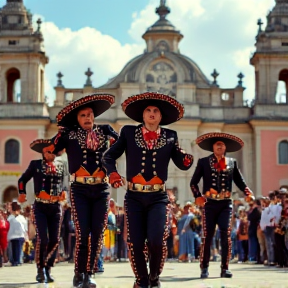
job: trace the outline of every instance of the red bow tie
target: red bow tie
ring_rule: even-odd
[[[144,140],[147,141],[154,140],[158,139],[158,135],[157,132],[153,131],[148,131],[150,132],[146,132],[144,135]]]

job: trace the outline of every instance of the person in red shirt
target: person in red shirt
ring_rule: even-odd
[[[0,210],[0,267],[2,267],[3,263],[4,252],[7,248],[8,244],[7,236],[9,229],[9,223],[6,219],[4,214],[2,210]]]

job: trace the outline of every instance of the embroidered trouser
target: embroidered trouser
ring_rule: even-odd
[[[109,193],[104,191],[105,190],[100,191],[98,185],[90,185],[76,184],[72,183],[71,188],[71,194],[72,214],[75,227],[76,240],[75,261],[75,273],[89,273],[91,274],[97,271],[97,261],[102,247],[103,233],[107,223],[107,215],[108,203],[107,198]]]
[[[59,244],[62,213],[62,209],[60,203],[53,203],[49,204],[35,201],[33,208],[34,215],[35,219],[36,233],[36,253],[35,257],[36,263],[38,268],[42,268],[46,266],[52,267],[55,261],[57,253],[57,249]]]
[[[228,266],[231,255],[231,229],[232,207],[232,203],[230,199],[226,200],[219,200],[207,199],[203,211],[203,222],[202,220],[203,228],[203,234],[201,247],[200,260],[200,268],[206,268],[209,266],[210,254],[210,250],[211,242],[215,232],[216,224],[218,225],[220,231],[221,247],[221,268],[228,269]]]
[[[166,240],[168,236],[167,207],[168,201],[167,192],[154,192],[148,193],[128,191],[128,190],[125,197],[125,209],[127,225],[127,242],[130,253],[130,262],[135,275],[137,284],[143,286],[148,286],[149,282],[149,277],[153,280],[158,278],[162,271],[167,251],[167,247]],[[147,260],[149,263],[150,272],[148,275],[147,266]]]

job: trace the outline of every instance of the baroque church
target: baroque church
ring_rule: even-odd
[[[181,171],[170,163],[167,187],[172,189],[181,203],[192,199],[189,183],[199,158],[209,155],[195,145],[195,139],[200,135],[211,131],[231,133],[243,139],[245,146],[241,151],[227,155],[237,158],[239,166],[244,177],[256,196],[267,195],[270,190],[288,187],[288,33],[288,0],[275,0],[275,5],[267,16],[267,25],[264,30],[260,20],[255,46],[255,51],[250,60],[255,69],[255,97],[250,107],[243,99],[242,73],[238,75],[239,80],[237,87],[221,88],[217,82],[218,72],[214,70],[210,81],[195,61],[180,53],[179,47],[184,36],[168,19],[170,10],[165,1],[161,0],[159,6],[155,9],[160,18],[144,32],[142,36],[147,45],[144,53],[130,60],[116,76],[100,87],[92,87],[90,68],[86,73],[87,79],[85,87],[66,88],[62,82],[62,73],[57,74],[58,80],[55,90],[54,106],[48,106],[45,100],[45,67],[50,61],[45,51],[44,38],[41,29],[41,19],[37,21],[37,30],[32,27],[32,15],[26,8],[22,0],[7,0],[0,12],[0,204],[17,197],[17,181],[32,159],[40,158],[38,154],[29,149],[30,142],[37,138],[49,138],[57,133],[56,114],[71,101],[92,93],[108,93],[115,96],[115,103],[112,108],[97,118],[97,123],[108,123],[118,131],[123,125],[134,124],[122,111],[121,104],[127,97],[147,91],[155,91],[171,95],[185,105],[185,113],[184,118],[168,127],[177,131],[181,147],[194,156],[195,162],[189,171]],[[110,190],[113,198],[122,205],[125,192],[124,188]],[[287,91],[282,95],[282,103],[276,103],[276,93],[279,82],[284,82]],[[120,175],[125,175],[125,160],[123,155],[118,161]],[[33,202],[33,184],[31,180],[28,185],[28,201]],[[235,185],[233,189],[234,198],[244,196]],[[20,94],[15,93],[16,84],[22,89]]]

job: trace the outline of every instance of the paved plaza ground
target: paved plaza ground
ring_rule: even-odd
[[[263,265],[235,264],[231,264],[230,268],[234,275],[232,279],[224,279],[219,277],[220,271],[220,262],[212,262],[209,270],[211,278],[203,280],[199,279],[199,263],[181,263],[169,262],[165,264],[161,279],[163,288],[180,288],[184,287],[207,288],[263,288],[288,288],[288,270],[271,267],[264,267]],[[0,268],[0,288],[72,288],[73,268],[73,264],[59,263],[53,269],[52,274],[55,278],[57,282],[50,284],[37,284],[35,280],[36,269],[34,264],[26,264],[16,267],[8,267]],[[134,280],[133,274],[129,263],[105,263],[105,272],[100,275],[96,275],[97,288],[132,288]]]

